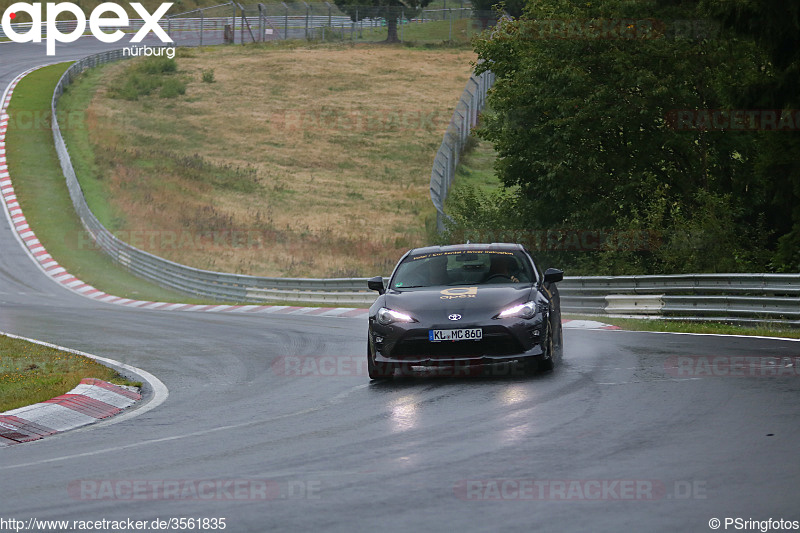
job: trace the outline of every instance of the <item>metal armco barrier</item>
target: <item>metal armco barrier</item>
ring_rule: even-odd
[[[566,277],[559,287],[563,312],[602,315],[656,316],[697,320],[728,320],[757,323],[775,322],[800,326],[800,274],[688,274],[678,275],[600,277]],[[367,278],[310,279],[296,278],[269,278],[207,271],[175,263],[140,250],[118,239],[100,223],[88,207],[72,166],[57,120],[56,108],[59,97],[72,80],[85,69],[122,58],[122,49],[93,55],[77,62],[66,71],[55,88],[52,103],[52,128],[56,148],[74,206],[85,228],[99,246],[118,263],[137,275],[165,287],[189,294],[221,301],[244,303],[260,303],[280,301],[304,302],[315,305],[370,305],[377,298],[377,293],[367,290]]]
[[[614,277],[566,277],[559,287],[564,312],[613,315],[652,316],[693,320],[722,320],[749,323],[769,323],[774,322],[791,325],[800,325],[800,274],[687,274],[681,275],[626,276]]]

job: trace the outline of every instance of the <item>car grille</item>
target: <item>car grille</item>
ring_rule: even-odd
[[[389,355],[395,358],[412,358],[425,357],[436,358],[459,357],[475,357],[487,355],[502,356],[519,354],[524,351],[522,345],[506,329],[502,328],[484,328],[482,341],[457,341],[429,342],[427,330],[421,331],[413,331],[406,334],[402,340],[396,344]]]

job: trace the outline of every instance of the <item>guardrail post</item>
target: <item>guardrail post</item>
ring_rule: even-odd
[[[264,14],[263,11],[265,6],[261,3],[258,4],[259,14],[259,39],[261,42],[265,42]]]
[[[284,33],[284,40],[288,39],[288,26],[289,10],[288,6],[285,2],[281,2],[285,9]]]
[[[326,1],[325,3],[328,7],[328,27],[332,28],[332,7],[330,3]]]
[[[450,9],[449,12],[449,36],[448,41],[451,42],[453,41],[453,22],[452,9]]]
[[[236,14],[236,3],[232,2],[233,11],[232,18],[232,25],[231,29],[232,29],[231,35],[232,39],[231,44],[235,44],[235,36]]]
[[[308,40],[309,20],[309,12],[310,6],[304,0],[303,3],[304,4],[306,8],[305,25],[305,39]]]

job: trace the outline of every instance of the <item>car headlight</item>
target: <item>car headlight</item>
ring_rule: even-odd
[[[412,317],[404,313],[383,307],[377,311],[376,318],[379,323],[383,325],[388,325],[397,322],[409,323],[417,321]]]
[[[500,318],[518,317],[526,319],[532,319],[540,310],[540,308],[535,301],[529,301],[522,304],[519,304],[504,310],[495,317]]]

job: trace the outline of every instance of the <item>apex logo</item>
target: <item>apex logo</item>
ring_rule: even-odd
[[[18,2],[9,6],[3,14],[1,21],[3,31],[8,38],[17,43],[42,42],[42,25],[45,29],[46,51],[47,56],[55,55],[55,42],[70,43],[78,39],[86,30],[87,18],[78,5],[70,2],[53,3],[49,1],[46,5],[46,21],[42,23],[42,3],[33,4]],[[103,29],[125,27],[129,25],[129,18],[124,8],[117,3],[108,2],[98,5],[92,12],[88,20],[91,33],[99,40],[106,43],[118,42],[125,34],[119,29],[108,33]],[[152,15],[139,3],[130,3],[131,7],[140,15],[144,23],[130,42],[139,43],[151,30],[162,42],[169,43],[173,42],[159,24],[160,20],[173,3],[162,3]],[[11,25],[19,13],[28,13],[33,23],[28,32],[18,33]],[[76,25],[72,31],[64,33],[59,30],[56,23],[59,16],[64,13],[74,14]],[[116,16],[104,17],[107,12]]]

